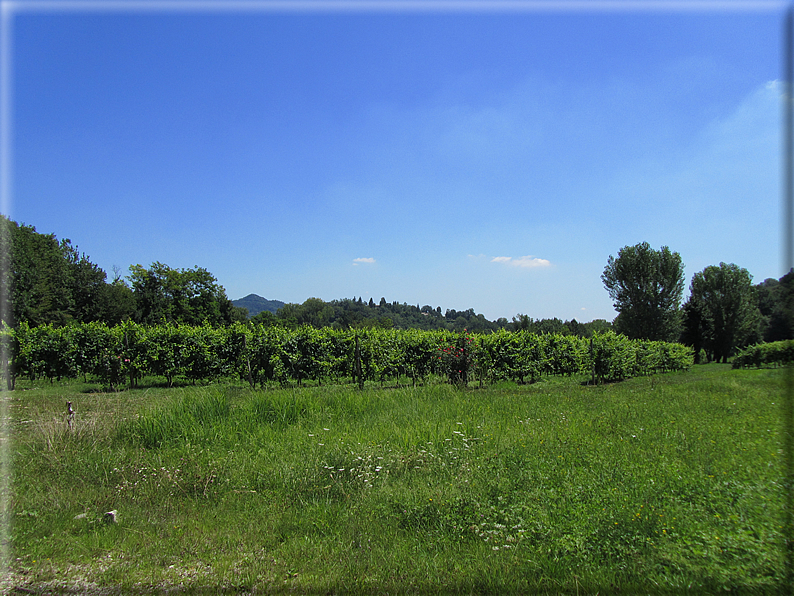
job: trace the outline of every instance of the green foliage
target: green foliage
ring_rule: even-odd
[[[763,341],[772,342],[788,339],[794,339],[794,270],[787,273],[778,280],[770,278],[761,283],[754,286],[761,316],[762,332]]]
[[[710,325],[704,304],[697,296],[691,295],[682,308],[682,329],[680,339],[681,342],[692,347],[695,355],[695,362],[699,363],[701,351],[705,349],[711,333]]]
[[[476,379],[480,384],[496,381],[535,382],[545,375],[593,374],[600,381],[617,381],[634,376],[689,368],[692,360],[691,349],[676,344],[630,339],[610,331],[595,334],[590,340],[568,335],[505,331],[484,335],[438,331],[379,329],[344,330],[330,328],[316,329],[306,324],[292,330],[279,326],[252,326],[239,323],[217,329],[206,324],[197,327],[167,323],[150,327],[128,321],[114,328],[97,322],[65,327],[20,325],[15,331],[7,329],[5,342],[11,347],[8,377],[10,385],[16,377],[57,379],[96,376],[105,387],[117,389],[128,379],[131,388],[145,375],[163,376],[170,387],[180,377],[194,384],[232,377],[246,379],[252,389],[270,383],[345,382],[353,377],[356,369],[355,346],[358,337],[362,381],[399,383],[407,377],[414,386],[437,374],[456,386],[465,387]]]
[[[30,379],[45,378],[51,381],[65,377],[73,376],[76,371],[74,367],[73,354],[70,344],[67,329],[50,325],[43,325],[28,330],[27,337],[30,341],[22,345],[20,352],[21,360],[27,364],[27,372]]]
[[[0,326],[0,377],[6,378],[7,390],[14,390],[16,379],[19,373],[17,369],[19,357],[19,342],[12,329],[4,322]]]
[[[184,363],[182,359],[183,352],[182,347],[184,343],[184,329],[169,323],[169,324],[151,327],[144,340],[147,345],[147,358],[153,374],[165,377],[170,387],[173,383],[174,378],[184,371]]]
[[[469,379],[470,372],[474,369],[474,361],[475,353],[473,347],[473,340],[465,330],[461,333],[455,334],[451,342],[447,345],[440,346],[437,351],[440,369],[446,376],[450,383],[463,387],[467,386]]]
[[[591,350],[589,356],[595,376],[599,381],[621,381],[633,375],[636,358],[636,345],[625,337],[611,332],[594,336],[591,341]]]
[[[245,311],[234,306],[214,277],[205,269],[199,267],[177,271],[157,261],[147,269],[138,264],[130,267],[132,287],[128,286],[117,274],[111,283],[106,283],[107,274],[67,239],[59,241],[54,234],[40,234],[31,226],[20,225],[0,215],[0,281],[4,295],[9,298],[11,307],[0,313],[0,319],[13,328],[24,322],[31,327],[50,324],[60,327],[73,323],[99,322],[116,325],[130,319],[149,325],[170,322],[192,325],[208,324],[217,326],[245,320]]]
[[[68,239],[60,242],[52,235],[38,234],[33,226],[20,225],[0,215],[0,239],[4,253],[0,280],[4,285],[4,295],[10,299],[13,308],[2,313],[4,321],[13,327],[24,321],[33,326],[44,324],[62,325],[77,318],[79,311],[93,311],[93,305],[86,303],[87,296],[81,296],[81,304],[76,306],[73,291],[75,287],[75,277],[83,277],[85,282],[92,283],[90,267],[82,268],[86,260],[78,258]],[[86,287],[86,294],[92,290]]]
[[[163,322],[190,325],[200,325],[207,323],[213,326],[228,324],[243,319],[242,312],[238,312],[226,296],[223,288],[207,270],[199,267],[178,270],[156,261],[147,269],[140,265],[130,266],[130,279],[136,303],[136,321],[150,326]]]
[[[732,368],[745,368],[770,366],[775,367],[788,365],[794,362],[794,340],[785,340],[783,341],[773,342],[748,346],[734,357],[732,364]]]
[[[697,312],[700,337],[704,348],[718,361],[726,362],[736,348],[746,346],[757,334],[761,317],[757,304],[757,299],[752,286],[752,277],[747,270],[732,264],[720,263],[719,267],[711,265],[693,276],[690,289],[691,295],[690,301]]]
[[[110,326],[121,324],[134,318],[136,310],[135,297],[131,288],[121,279],[116,279],[112,283],[106,284],[103,289],[103,299],[104,305],[103,314],[101,320]]]
[[[435,333],[428,333],[415,329],[403,332],[399,336],[402,343],[402,360],[401,372],[412,379],[414,385],[419,381],[424,381],[435,369],[433,358],[436,354],[439,335]]]
[[[615,322],[616,330],[630,338],[671,341],[679,338],[679,309],[684,287],[684,267],[679,254],[664,246],[658,251],[651,248],[647,241],[636,245],[623,247],[616,258],[610,255],[602,276],[602,280],[619,314]]]
[[[283,345],[283,341],[287,333],[285,329],[270,327],[255,327],[250,335],[246,337],[247,342],[246,353],[246,366],[251,366],[243,371],[244,376],[248,379],[249,371],[252,385],[276,380],[283,384],[286,380],[287,374]]]
[[[517,315],[511,323],[505,318],[489,321],[472,309],[461,311],[449,309],[443,314],[440,307],[435,308],[388,301],[383,299],[377,304],[371,299],[368,304],[361,299],[344,299],[325,302],[317,298],[310,298],[302,304],[284,304],[276,314],[264,310],[249,320],[254,324],[277,325],[292,329],[304,324],[319,328],[327,326],[342,330],[379,328],[405,330],[409,329],[463,332],[474,334],[492,333],[500,329],[515,331],[523,330],[535,333],[558,333],[583,337],[590,337],[594,331],[603,331],[611,328],[611,324],[603,319],[581,324],[575,320],[562,322],[559,318],[534,320],[526,315]]]

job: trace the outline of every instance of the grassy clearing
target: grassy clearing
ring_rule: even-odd
[[[258,391],[232,385],[166,389],[150,387],[113,394],[91,393],[92,385],[39,383],[8,394],[14,423],[12,565],[16,586],[60,588],[90,583],[144,591],[165,589],[332,593],[357,592],[557,593],[775,591],[783,581],[780,405],[783,393],[782,370],[730,370],[730,366],[708,365],[683,373],[634,379],[613,385],[583,386],[580,379],[550,378],[529,386],[506,385],[461,391],[444,384],[415,388],[357,390],[344,386]],[[67,399],[77,408],[76,429],[68,433],[63,415]],[[102,512],[118,510],[118,524],[103,523]]]

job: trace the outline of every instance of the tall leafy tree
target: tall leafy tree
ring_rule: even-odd
[[[309,298],[301,305],[298,318],[299,324],[307,324],[317,328],[327,326],[330,322],[334,312],[333,307],[317,297]]]
[[[136,309],[135,297],[131,288],[123,282],[114,282],[105,285],[104,292],[104,304],[102,320],[107,324],[113,326],[121,323],[127,320],[134,320]]]
[[[33,226],[21,225],[0,215],[2,228],[2,241],[5,254],[0,279],[3,284],[2,292],[11,305],[3,311],[3,320],[13,327],[24,320],[32,326],[49,323],[63,325],[75,318],[72,290],[72,272],[66,255],[71,247],[69,241],[59,242],[53,234],[39,234]]]
[[[12,307],[12,295],[14,288],[14,279],[12,263],[12,248],[13,228],[17,225],[0,214],[0,321],[4,322],[9,325],[13,326],[15,319]]]
[[[60,245],[70,273],[68,282],[72,301],[72,313],[75,320],[82,322],[95,322],[104,319],[107,295],[106,290],[106,273],[98,266],[92,263],[84,253],[80,254],[76,246],[72,246],[70,240],[63,240]]]
[[[704,332],[706,349],[712,354],[715,360],[725,362],[735,349],[757,340],[761,316],[755,291],[752,284],[752,277],[747,270],[734,264],[720,263],[720,266],[710,266],[693,276],[690,289],[691,295],[690,301],[699,304]]]
[[[694,351],[694,363],[700,363],[701,354],[701,350],[710,348],[712,339],[711,335],[712,329],[702,300],[692,294],[682,308],[682,326],[681,335],[679,341],[684,344],[692,347]]]
[[[623,247],[616,258],[611,255],[602,275],[602,280],[619,314],[614,323],[617,331],[633,339],[670,340],[677,339],[680,325],[679,308],[684,288],[684,267],[680,255],[664,246],[659,250],[653,250],[646,241],[636,245]]]
[[[117,277],[110,283],[105,285],[104,290],[102,320],[109,325],[116,325],[128,320],[134,320],[136,311],[136,303],[134,294],[131,288],[121,278]]]
[[[143,324],[158,324],[164,321],[190,325],[200,325],[206,322],[216,326],[229,324],[236,320],[245,320],[244,309],[235,308],[226,295],[223,287],[218,284],[216,278],[205,269],[198,267],[191,269],[173,269],[163,263],[155,262],[148,269],[139,264],[130,267],[130,280],[136,304],[136,321]]]
[[[0,317],[12,327],[24,321],[33,326],[49,323],[61,325],[73,322],[119,322],[108,318],[108,312],[118,310],[118,292],[105,282],[107,274],[67,239],[59,241],[53,234],[40,234],[33,226],[21,225],[0,215],[0,282],[5,300]]]
[[[139,264],[130,266],[130,274],[129,278],[134,295],[136,307],[135,320],[141,324],[152,325],[174,320],[172,298],[169,292],[168,272],[170,268],[162,263],[156,262],[148,269]]]
[[[758,298],[758,305],[763,317],[764,330],[763,337],[764,341],[771,342],[794,338],[794,269],[778,280],[769,278],[754,287]]]

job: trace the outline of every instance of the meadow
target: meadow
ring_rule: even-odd
[[[18,589],[106,593],[278,593],[369,594],[422,593],[495,594],[772,593],[782,590],[784,580],[782,415],[785,369],[732,370],[730,365],[694,365],[689,371],[643,376],[616,383],[586,385],[587,375],[545,376],[528,385],[505,382],[460,388],[433,377],[420,386],[334,385],[255,389],[233,382],[167,387],[164,378],[145,377],[135,389],[103,393],[100,384],[18,380],[15,392],[4,392],[12,421],[13,470],[10,515],[10,585]],[[64,417],[67,400],[77,411],[71,431]],[[116,510],[116,523],[108,523],[103,513]]]

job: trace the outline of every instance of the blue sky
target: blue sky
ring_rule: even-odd
[[[694,273],[724,260],[747,268],[756,281],[781,276],[780,72],[783,5],[762,10],[604,10],[494,11],[174,11],[34,10],[19,2],[12,21],[12,185],[5,211],[15,220],[71,240],[105,271],[159,261],[175,268],[202,266],[214,274],[232,300],[253,293],[287,302],[360,296],[480,312],[490,319],[524,314],[585,321],[616,316],[600,278],[608,257],[626,245],[647,241],[655,248],[666,245],[683,256],[687,287]]]

